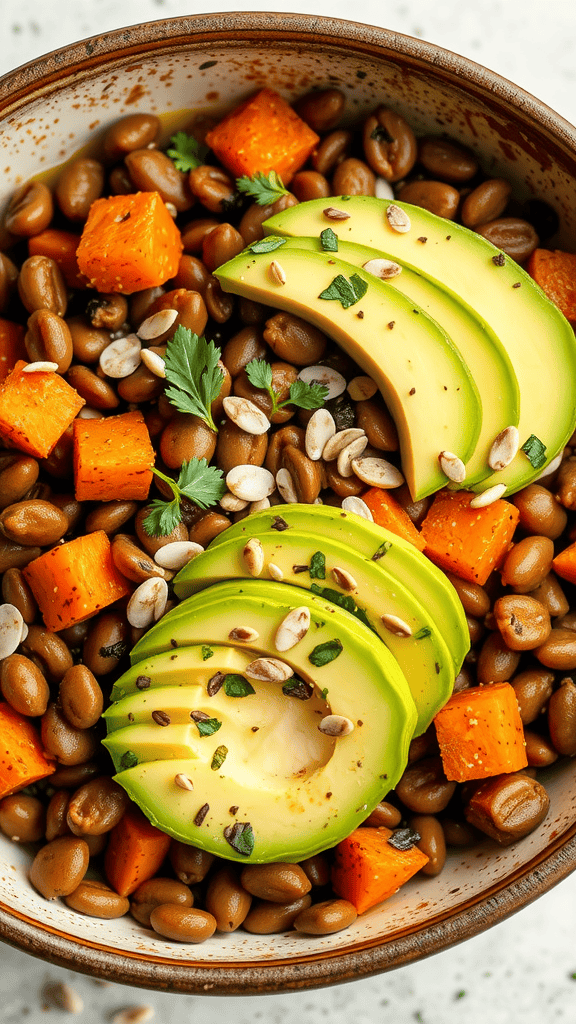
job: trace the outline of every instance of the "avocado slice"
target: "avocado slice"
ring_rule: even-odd
[[[297,674],[300,700],[288,681],[282,685],[251,681],[254,691],[239,699],[226,693],[223,685],[212,697],[206,692],[198,709],[222,724],[201,736],[202,721],[187,725],[141,721],[152,709],[150,688],[142,694],[129,694],[135,723],[111,732],[106,742],[118,763],[124,754],[150,753],[156,758],[124,768],[115,777],[154,824],[172,836],[231,860],[259,862],[299,860],[336,844],[361,822],[398,780],[404,768],[417,714],[405,679],[394,658],[381,643],[375,644],[372,632],[349,613],[308,592],[271,581],[235,581],[218,584],[190,598],[171,611],[138,642],[132,654],[135,667],[146,665],[152,678],[155,656],[163,658],[162,651],[176,653],[185,672],[188,645],[229,646],[230,630],[248,626],[259,634],[240,648],[254,658],[268,656],[280,659]],[[275,641],[277,628],[292,609],[307,607],[311,624],[305,635],[289,650],[278,652]],[[350,720],[354,727],[349,734],[334,738],[319,732],[318,723],[330,713]],[[195,682],[188,693],[186,686],[161,689],[162,700],[175,700],[180,718],[197,692]],[[181,773],[192,781],[193,790],[179,788],[174,778]],[[254,836],[253,850],[244,844],[248,834]],[[312,692],[310,699],[302,699],[302,686]],[[128,685],[135,679],[130,669]],[[244,846],[235,841],[240,834]]]
[[[494,438],[508,426],[518,426],[520,399],[518,382],[509,357],[504,347],[486,322],[478,317],[474,310],[448,289],[437,285],[398,260],[393,260],[402,266],[402,273],[386,282],[411,299],[442,325],[460,352],[477,384],[481,400],[482,422],[476,448],[466,464],[466,480],[459,486],[468,488],[494,474],[487,461]],[[338,258],[360,268],[369,261],[383,257],[392,260],[393,256],[352,242],[338,240]],[[288,247],[308,251],[322,251],[320,238],[298,237],[286,239]]]
[[[412,301],[397,290],[360,268],[356,268],[351,279],[349,265],[341,262],[331,253],[301,252],[284,247],[270,252],[255,252],[249,249],[218,269],[216,275],[224,289],[300,315],[324,331],[345,348],[361,367],[377,382],[395,421],[399,436],[403,471],[415,501],[436,491],[447,483],[437,460],[443,450],[454,452],[466,463],[475,449],[481,425],[481,404],[477,388],[462,357],[440,325]],[[271,277],[270,266],[274,259],[280,263],[287,279],[283,285]],[[342,280],[347,294],[341,294]]]
[[[336,225],[339,237],[385,252],[442,287],[446,287],[459,296],[485,320],[500,339],[510,358],[519,384],[521,403],[518,427],[521,446],[534,434],[545,447],[545,461],[533,466],[522,449],[505,469],[494,473],[474,489],[481,490],[503,482],[509,495],[528,485],[561,450],[573,431],[576,423],[576,343],[573,330],[560,312],[524,270],[477,233],[410,204],[396,203],[410,217],[411,229],[403,234],[392,230],[385,214],[392,201],[370,197],[353,196],[339,200],[349,219],[336,222],[327,219],[322,211],[329,205],[338,206],[338,201],[314,200],[289,209],[265,222],[265,229],[277,235],[301,235],[304,221],[307,234],[317,236],[327,227]]]
[[[126,671],[114,684],[111,693],[111,702],[117,702],[130,695],[144,692],[151,687],[174,686],[184,686],[192,682],[202,686],[206,685],[215,672],[242,674],[246,666],[252,659],[250,654],[233,646],[212,646],[208,644],[204,644],[187,648],[187,657],[183,659],[179,650],[172,650],[162,655],[155,656],[150,662],[139,662]]]
[[[396,659],[408,682],[418,713],[415,735],[422,734],[452,693],[455,673],[451,655],[439,630],[430,615],[415,597],[413,589],[408,589],[386,569],[386,559],[375,562],[360,555],[350,546],[322,535],[294,527],[280,533],[264,526],[271,516],[258,515],[252,524],[250,516],[246,523],[248,535],[259,539],[263,547],[265,567],[261,578],[270,578],[267,566],[271,561],[283,571],[284,583],[310,590],[346,608],[372,628]],[[210,547],[190,562],[179,574],[175,583],[175,591],[179,597],[184,598],[225,579],[251,578],[243,557],[243,550],[248,537],[242,533],[217,546]],[[401,635],[386,627],[381,619],[383,615],[393,615],[408,626],[412,635]],[[348,571],[356,586],[346,590],[332,577],[334,567]]]

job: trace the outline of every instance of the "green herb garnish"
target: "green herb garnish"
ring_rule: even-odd
[[[521,449],[526,455],[533,468],[538,469],[542,468],[546,462],[546,447],[540,439],[532,433],[521,447]]]
[[[432,631],[429,627],[423,627],[414,635],[414,639],[419,640],[426,638],[430,636]]]
[[[288,405],[294,405],[304,409],[316,409],[322,406],[328,394],[328,390],[323,384],[309,384],[301,380],[294,381],[290,388],[289,398],[279,403],[277,394],[272,387],[273,378],[271,365],[264,360],[254,359],[245,366],[246,373],[250,382],[255,387],[266,391],[272,400],[272,409],[270,413],[271,417]]]
[[[289,191],[284,186],[282,180],[275,170],[271,170],[268,174],[257,172],[250,177],[244,176],[236,179],[236,186],[238,191],[247,195],[254,200],[258,205],[263,206],[275,203],[282,195],[289,195]]]
[[[249,246],[249,252],[256,254],[267,253],[276,250],[286,243],[286,239],[274,236],[270,236],[255,242]]]
[[[316,667],[322,667],[336,659],[342,653],[343,647],[342,642],[336,638],[325,642],[316,646],[308,656],[308,660]]]
[[[209,465],[206,459],[198,459],[194,457],[188,462],[183,462],[177,482],[152,466],[153,473],[169,485],[173,495],[172,500],[154,499],[149,504],[149,513],[143,522],[144,531],[151,536],[168,536],[182,520],[181,502],[183,498],[187,498],[199,508],[206,509],[215,504],[225,494],[226,488],[221,470]]]
[[[320,234],[320,241],[323,252],[338,252],[338,237],[331,228],[325,228]]]
[[[220,729],[222,724],[217,718],[206,718],[195,722],[195,723],[201,737],[212,735]]]
[[[367,626],[372,632],[376,632],[369,620],[365,610],[357,606],[354,598],[350,595],[343,594],[338,591],[325,587],[321,587],[316,584],[312,584],[310,588],[312,592],[337,605],[353,615]]]
[[[228,753],[228,748],[224,745],[219,745],[216,749],[213,755],[211,763],[211,769],[215,771],[221,767],[225,760]]]
[[[211,404],[219,395],[225,375],[217,363],[222,352],[215,345],[184,327],[178,326],[173,336],[168,342],[165,358],[165,371],[167,380],[173,387],[166,389],[166,397],[179,411],[196,415],[204,421],[211,430],[218,432],[211,413]]]
[[[336,276],[330,284],[318,297],[321,299],[339,301],[344,309],[348,308],[358,302],[366,293],[369,285],[358,274],[353,273],[348,280],[342,273]]]
[[[394,831],[387,841],[392,847],[400,851],[406,851],[412,848],[421,838],[420,834],[416,831],[410,828],[401,828]]]
[[[172,160],[177,170],[184,172],[188,172],[204,163],[204,159],[208,151],[205,146],[201,146],[197,139],[193,136],[189,135],[183,131],[178,131],[170,140],[173,148],[167,149],[167,154]]]
[[[326,561],[325,556],[322,551],[318,551],[313,554],[310,562],[309,573],[311,578],[324,580],[326,576]]]
[[[376,561],[380,559],[385,556],[392,546],[391,542],[386,541],[381,545],[379,547],[373,555],[371,560]]]
[[[127,750],[122,756],[120,760],[120,765],[122,769],[127,769],[136,766],[138,763],[138,758],[134,752]]]
[[[282,692],[287,696],[296,698],[302,700],[309,700],[313,695],[313,686],[300,679],[295,678],[285,682],[282,686]]]
[[[250,822],[237,822],[232,825],[226,827],[223,834],[227,841],[237,853],[248,856],[253,852],[255,844],[255,836]]]
[[[243,676],[236,674],[226,674],[224,681],[224,691],[227,696],[236,698],[245,697],[256,692],[251,684]]]
[[[327,687],[326,687],[321,690],[321,698],[325,700],[327,696],[329,691]]]
[[[212,648],[206,645],[202,645],[201,651],[202,653],[202,660],[205,661],[209,659],[213,656],[214,652]]]

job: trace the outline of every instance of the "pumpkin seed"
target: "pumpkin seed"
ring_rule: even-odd
[[[310,612],[307,607],[303,606],[292,609],[281,622],[275,634],[274,643],[277,650],[282,652],[293,648],[307,633],[310,627]]]
[[[22,616],[17,607],[9,603],[0,605],[0,660],[4,659],[15,652],[21,640],[23,631],[24,621]]]
[[[379,487],[382,489],[391,489],[401,486],[404,482],[404,478],[401,472],[393,465],[386,460],[378,458],[368,457],[361,457],[353,460],[352,465],[353,471],[359,479],[371,486]]]
[[[251,576],[258,577],[262,573],[264,566],[264,550],[261,541],[257,538],[251,538],[244,547],[243,552],[243,560]]]
[[[159,337],[171,328],[178,317],[178,313],[176,309],[164,309],[150,316],[143,321],[136,332],[138,337],[144,341],[150,341]]]
[[[330,461],[338,457],[341,451],[345,449],[351,442],[359,438],[366,436],[364,430],[360,428],[347,428],[337,432],[327,441],[322,453],[322,458],[326,461]]]
[[[411,227],[410,217],[400,207],[393,203],[386,208],[386,216],[389,226],[395,231],[399,233],[405,233],[409,231]]]
[[[298,503],[298,498],[291,474],[287,469],[281,468],[276,475],[276,485],[280,494],[286,503]]]
[[[205,550],[201,545],[191,541],[176,541],[165,545],[157,550],[154,556],[154,561],[159,565],[164,568],[172,570],[179,570],[189,563],[194,558]]]
[[[132,595],[128,603],[126,615],[129,623],[136,628],[146,628],[159,619],[164,613],[168,599],[168,587],[166,581],[157,577],[151,577],[138,586]]]
[[[373,516],[368,506],[361,498],[354,496],[350,496],[343,499],[341,507],[344,511],[351,512],[364,518],[373,523]]]
[[[328,715],[322,719],[317,728],[324,734],[329,736],[338,737],[349,735],[354,729],[354,723],[346,717],[338,715]]]
[[[156,376],[163,379],[166,377],[165,366],[165,360],[157,353],[145,348],[141,352],[141,360],[150,372]]]
[[[293,676],[294,673],[290,666],[278,659],[262,657],[257,659],[252,662],[245,668],[244,673],[248,678],[260,681],[280,682],[284,682]]]
[[[324,397],[326,401],[336,398],[346,390],[346,381],[343,376],[331,367],[318,365],[305,367],[298,373],[298,378],[308,384],[320,384],[324,386],[328,389],[328,394]]]
[[[507,467],[512,461],[518,452],[519,446],[519,433],[517,427],[513,426],[509,426],[497,435],[491,447],[488,457],[488,465],[495,471],[499,471]]]
[[[406,622],[396,615],[390,614],[381,615],[381,621],[388,630],[395,635],[401,637],[408,637],[412,635],[412,629]]]
[[[464,464],[460,458],[452,452],[446,451],[441,451],[438,457],[442,471],[448,479],[455,483],[461,483],[465,480],[466,474],[466,469]]]
[[[502,483],[503,484],[497,484],[475,496],[470,502],[470,508],[474,508],[474,509],[486,507],[500,499],[506,490],[506,484]]]
[[[235,497],[247,502],[257,501],[269,495],[274,491],[276,483],[272,474],[266,468],[248,464],[233,467],[226,476],[226,485]]]
[[[230,396],[223,399],[223,407],[226,414],[233,423],[248,434],[259,435],[266,433],[270,428],[270,421],[263,411],[257,407],[254,403],[247,399],[234,396]]]
[[[102,371],[106,376],[116,379],[121,379],[127,377],[135,371],[141,362],[141,343],[136,334],[130,334],[114,341],[104,349],[100,356],[99,364]]]
[[[345,478],[351,477],[353,474],[352,462],[365,450],[368,443],[368,439],[365,435],[355,439],[344,448],[340,452],[337,459],[337,470],[340,475]]]
[[[397,277],[402,271],[402,267],[396,262],[382,258],[376,258],[370,260],[363,264],[363,269],[374,276],[382,280],[388,280]]]
[[[336,427],[334,419],[331,413],[326,408],[318,408],[312,415],[307,425],[305,435],[305,447],[307,456],[313,461],[317,461],[321,459],[326,445],[330,439],[336,432]]]

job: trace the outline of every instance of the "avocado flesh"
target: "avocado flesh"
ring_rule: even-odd
[[[357,554],[369,561],[386,544],[386,552],[377,562],[394,578],[415,594],[419,604],[426,609],[441,634],[452,657],[456,673],[460,671],[463,660],[469,649],[469,632],[462,604],[454,588],[443,572],[409,542],[385,529],[353,513],[327,505],[286,504],[256,513],[234,524],[211,541],[209,550],[228,542],[234,537],[241,536],[246,540],[271,529],[275,532],[273,525],[278,516],[288,524],[288,528],[325,536],[346,547],[353,547]],[[174,586],[177,594],[180,578],[186,571],[186,567],[176,578]],[[278,535],[285,536],[286,529]]]
[[[510,360],[502,344],[486,322],[480,319],[472,309],[448,289],[442,288],[407,266],[403,266],[401,274],[387,281],[390,286],[399,290],[422,308],[444,328],[460,352],[478,386],[481,402],[482,420],[479,438],[474,452],[466,464],[466,479],[459,487],[468,488],[494,474],[488,464],[488,456],[495,437],[508,426],[518,426],[520,402],[518,382]],[[357,267],[362,266],[368,261],[383,257],[393,260],[393,255],[353,243],[339,240],[338,258]],[[298,236],[287,240],[288,247],[308,251],[321,251],[320,238],[307,238]],[[306,228],[305,218],[301,228]]]
[[[573,431],[576,423],[576,343],[573,330],[560,312],[524,270],[507,256],[503,266],[494,265],[494,257],[501,257],[501,252],[479,234],[409,204],[395,203],[410,216],[411,229],[403,234],[390,229],[385,212],[391,201],[354,195],[341,204],[350,219],[330,222],[322,212],[329,204],[338,208],[338,200],[314,200],[289,209],[265,222],[265,230],[276,235],[300,235],[304,218],[307,234],[318,236],[326,227],[334,227],[342,240],[359,243],[386,253],[459,296],[489,324],[506,349],[518,381],[521,399],[518,427],[521,446],[534,433],[546,447],[546,465],[560,452]],[[534,469],[524,452],[520,450],[510,465],[492,475],[474,489],[481,490],[503,482],[509,495],[528,485],[542,472],[544,464]]]
[[[157,655],[148,662],[140,662],[129,669],[115,682],[111,694],[111,701],[117,702],[130,695],[145,692],[150,687],[189,685],[190,681],[204,687],[216,672],[241,674],[252,659],[251,655],[233,646],[219,646],[200,645],[187,648],[187,658],[183,659],[180,651],[171,650],[162,655]]]
[[[266,567],[271,561],[284,572],[284,583],[306,589],[329,588],[343,599],[350,597],[367,617],[369,623],[397,661],[407,680],[418,714],[415,736],[422,734],[452,693],[455,671],[451,656],[445,642],[430,615],[412,594],[398,579],[386,571],[386,559],[376,562],[364,558],[348,546],[317,534],[299,531],[295,528],[279,533],[273,530],[265,531],[262,516],[254,525],[253,537],[258,537],[264,549],[264,578],[269,577]],[[175,583],[175,591],[181,599],[226,579],[251,578],[242,555],[247,536],[242,534],[200,554],[181,571]],[[309,565],[312,556],[319,551],[324,554],[326,561],[326,579],[313,578],[308,572],[294,572],[294,566]],[[412,636],[398,636],[385,627],[380,617],[385,614],[397,616],[412,630]],[[350,573],[357,585],[353,590],[345,591],[334,580],[331,571],[334,567],[343,568]]]
[[[242,647],[252,658],[274,656],[292,667],[298,677],[316,685],[314,697],[306,702],[284,694],[280,684],[269,685],[264,702],[258,694],[265,685],[251,680],[256,693],[240,698],[228,697],[222,687],[213,698],[205,694],[201,709],[222,721],[219,731],[196,739],[193,726],[174,725],[176,745],[171,744],[172,727],[138,722],[111,732],[106,745],[113,744],[116,760],[128,751],[151,749],[164,756],[121,770],[115,777],[154,824],[172,836],[231,860],[258,862],[299,860],[334,845],[356,828],[398,780],[404,768],[417,714],[405,679],[394,658],[365,625],[341,609],[305,591],[274,582],[237,580],[217,585],[186,600],[167,615],[138,642],[133,653],[134,662],[152,672],[155,652],[166,651],[180,656],[184,670],[188,647],[201,644],[229,646],[229,631],[242,625],[255,629],[260,636]],[[309,607],[312,622],[306,635],[291,650],[278,652],[273,638],[280,623],[293,607]],[[247,857],[228,844],[223,830],[236,822],[250,822],[256,838],[253,853]],[[317,732],[322,711],[347,717],[356,725],[351,733],[335,740]],[[307,657],[318,645],[339,638],[343,650],[332,662],[316,667]],[[211,769],[214,751],[224,744],[229,750],[221,768]],[[188,776],[195,786],[192,791],[180,789],[174,780],[179,773]],[[204,803],[210,808],[201,824],[193,822]],[[295,772],[293,747],[299,752],[300,763]],[[191,745],[186,757],[179,752],[187,741]],[[189,705],[181,699],[178,707]]]
[[[340,301],[320,298],[338,275],[350,276],[350,266],[337,260],[334,253],[305,253],[284,248],[270,253],[253,254],[249,249],[219,268],[215,273],[223,289],[302,316],[333,338],[378,383],[398,430],[403,471],[414,500],[427,496],[445,486],[446,478],[440,468],[438,457],[443,450],[454,452],[466,463],[474,451],[481,426],[481,404],[476,386],[464,361],[442,328],[411,300],[359,267],[353,273],[368,285],[366,295],[346,309]],[[270,265],[275,258],[280,263],[287,277],[282,286],[270,277]]]

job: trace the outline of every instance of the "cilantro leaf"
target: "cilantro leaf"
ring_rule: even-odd
[[[338,237],[334,231],[330,228],[326,228],[320,232],[320,241],[322,250],[326,252],[338,252]]]
[[[215,504],[225,492],[226,488],[223,477],[222,471],[213,466],[208,465],[207,460],[194,458],[182,464],[177,482],[152,466],[152,472],[170,486],[173,494],[172,500],[154,499],[149,506],[149,513],[143,522],[144,531],[150,536],[168,536],[181,520],[181,498],[186,497],[199,508],[206,509]]]
[[[263,206],[273,203],[283,195],[289,195],[288,191],[284,186],[282,180],[275,170],[271,170],[267,175],[262,172],[257,172],[250,177],[244,176],[236,179],[236,186],[238,191],[247,195],[254,199],[257,204]]]
[[[271,365],[262,359],[253,359],[246,365],[245,370],[250,382],[254,387],[265,390],[270,391],[272,387],[272,382],[273,378]]]
[[[173,148],[167,149],[167,154],[172,160],[177,170],[187,172],[201,165],[207,152],[207,148],[201,146],[196,138],[182,131],[178,131],[170,140]]]
[[[324,553],[319,550],[312,555],[310,563],[309,574],[311,578],[324,580],[326,576],[326,561]]]
[[[369,285],[358,274],[353,273],[348,280],[343,274],[337,275],[326,289],[320,293],[319,298],[322,299],[339,301],[344,309],[348,308],[356,303],[365,295]]]
[[[255,254],[267,253],[279,248],[286,243],[286,239],[274,236],[270,236],[255,242],[249,246],[249,251]]]
[[[237,853],[248,856],[253,852],[255,844],[255,838],[253,828],[249,822],[235,822],[234,824],[226,827],[223,833],[227,841]]]
[[[546,453],[546,447],[540,439],[532,433],[521,447],[521,450],[525,453],[533,468],[538,469],[543,468],[547,460]]]
[[[150,536],[168,536],[178,524],[181,518],[180,513],[180,501],[177,497],[170,501],[165,501],[161,499],[154,499],[148,506],[149,512],[144,520],[143,525],[145,532]]]
[[[166,397],[178,410],[199,416],[213,431],[218,432],[211,414],[211,404],[219,395],[225,375],[217,363],[222,352],[215,345],[184,327],[178,326],[173,336],[168,342],[165,358],[165,371],[167,380],[173,387],[166,389]]]
[[[253,686],[244,677],[234,673],[226,674],[224,681],[224,691],[227,696],[238,698],[245,697],[256,692]]]
[[[326,386],[318,383],[314,384],[299,380],[295,380],[290,388],[290,396],[289,400],[281,405],[293,404],[300,408],[308,410],[320,408],[324,404],[329,392]]]
[[[342,643],[339,639],[335,638],[316,646],[308,656],[308,660],[316,667],[321,667],[333,661],[342,653],[343,647]]]
[[[136,766],[138,763],[138,758],[134,752],[128,750],[121,756],[120,763],[121,769],[127,769]]]
[[[217,718],[209,718],[195,722],[199,733],[201,737],[212,735],[220,729],[222,724]]]

